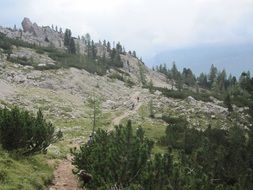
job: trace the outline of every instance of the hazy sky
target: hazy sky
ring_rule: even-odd
[[[82,35],[89,32],[95,40],[102,39],[107,39],[111,41],[120,41],[126,48],[131,50],[135,49],[139,55],[146,59],[163,50],[170,48],[178,48],[190,46],[196,46],[207,43],[214,44],[224,44],[253,42],[253,0],[0,0],[0,25],[9,26],[17,24],[19,27],[23,17],[29,17],[32,21],[42,25],[49,25],[53,24],[64,28],[69,27],[75,35]]]

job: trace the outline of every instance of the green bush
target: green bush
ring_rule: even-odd
[[[249,96],[235,96],[231,98],[231,102],[237,106],[240,107],[245,107],[245,106],[249,107],[253,105],[253,101],[251,100]]]
[[[235,189],[242,190],[251,190],[253,185],[252,164],[252,149],[251,145],[252,133],[237,126],[233,126],[227,130],[209,127],[204,131],[198,130],[193,128],[189,128],[178,123],[169,125],[166,130],[166,135],[162,138],[162,142],[169,147],[169,150],[173,151],[179,167],[177,168],[182,172],[177,176],[173,176],[181,179],[181,184],[173,187],[178,187],[174,189],[188,189],[187,187],[193,187],[189,189],[216,189],[229,190]],[[185,176],[183,170],[187,171]]]
[[[108,77],[112,79],[116,79],[124,82],[124,77],[118,73],[114,73],[116,72],[113,73],[108,76]]]
[[[135,84],[132,80],[128,78],[125,82],[125,85],[128,87],[132,88]]]
[[[179,117],[173,117],[166,115],[162,115],[162,120],[166,122],[168,124],[181,124],[185,126],[187,126],[188,122],[183,118]]]
[[[107,73],[105,72],[111,67],[106,63],[108,62],[103,62],[103,60],[99,58],[95,60],[91,59],[90,59],[85,55],[70,54],[59,51],[55,49],[54,50],[50,49],[47,49],[48,53],[48,56],[54,60],[57,61],[57,66],[55,67],[56,69],[59,68],[63,67],[64,68],[74,67],[80,69],[84,69],[87,71],[91,73],[95,73],[99,75],[103,75]]]
[[[36,53],[40,54],[44,54],[44,53],[43,49],[36,49]]]
[[[22,57],[18,57],[14,58],[10,57],[9,59],[8,57],[8,61],[15,63],[22,64],[20,65],[27,66],[27,65],[30,66],[34,66],[35,64],[32,58]]]
[[[94,177],[88,184],[85,184],[86,187],[92,189],[110,189],[113,187],[121,188],[132,187],[140,187],[137,189],[146,189],[144,183],[150,179],[152,172],[146,172],[149,170],[154,169],[153,167],[154,163],[150,161],[151,157],[151,151],[153,144],[153,142],[145,138],[143,129],[139,128],[134,136],[130,121],[126,127],[120,126],[116,126],[114,131],[108,133],[103,130],[98,130],[96,134],[93,137],[92,144],[87,144],[82,146],[79,151],[73,152],[74,158],[73,164],[77,167],[79,173],[82,169]]]
[[[0,33],[0,48],[1,48],[5,51],[3,52],[9,54],[12,53],[11,48],[11,44],[6,38],[4,34]]]
[[[223,96],[219,94],[211,92],[199,92],[199,93],[189,90],[184,89],[180,91],[178,90],[170,90],[166,88],[156,87],[154,87],[154,90],[158,90],[161,91],[164,96],[179,99],[185,99],[189,96],[191,96],[195,99],[201,101],[208,102],[213,101],[210,98],[210,96],[212,96],[220,100],[223,100]],[[147,85],[146,88],[148,88]]]
[[[43,116],[41,111],[39,110],[36,117],[31,114],[27,111],[20,110],[20,109],[16,107],[10,110],[6,108],[4,109],[0,109],[0,143],[4,149],[9,151],[16,150],[24,155],[28,155],[40,152],[45,152],[47,147],[55,140],[54,133],[54,128],[51,123],[46,121]]]
[[[130,74],[126,72],[121,70],[122,69],[116,68],[115,69],[115,70],[123,75],[130,77]]]

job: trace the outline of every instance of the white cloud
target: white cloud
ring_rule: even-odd
[[[7,15],[14,17],[13,12],[18,12],[17,16],[27,16],[41,25],[56,25],[71,28],[74,34],[84,34],[88,32],[96,39],[104,39],[120,41],[125,45],[127,49],[134,49],[142,55],[146,57],[167,48],[174,48],[200,44],[201,43],[236,43],[249,41],[253,41],[253,0],[155,0],[71,0],[73,1],[65,0],[11,0],[15,5],[14,7],[8,6],[1,6],[0,10],[5,16],[0,16],[1,24]],[[0,0],[0,5],[5,3]]]

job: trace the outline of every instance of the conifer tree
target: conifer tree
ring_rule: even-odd
[[[154,118],[155,114],[154,116],[154,107],[152,98],[149,102],[149,106],[148,104],[149,108],[149,116],[152,118]]]
[[[93,40],[91,42],[91,56],[93,60],[97,58],[96,57],[97,52],[96,47]]]
[[[103,40],[103,46],[106,47],[107,45],[107,44],[106,40]]]
[[[76,54],[76,48],[75,43],[73,38],[71,38],[69,46],[69,48],[68,48],[70,53],[72,54]]]
[[[209,86],[212,87],[213,85],[213,84],[217,78],[217,73],[218,71],[216,67],[212,64],[210,69],[209,76]]]
[[[133,51],[133,55],[132,53],[133,57],[137,58],[135,57],[137,57],[136,52],[137,51]]]
[[[70,29],[66,29],[64,35],[64,45],[67,47],[69,47],[72,36],[71,37],[72,33],[71,35],[71,30]]]
[[[109,41],[108,40],[107,44],[106,48],[107,46],[107,52],[110,52],[111,50],[111,45]]]
[[[231,103],[231,99],[229,94],[227,94],[224,100],[224,104],[228,109],[229,112],[232,112],[233,110],[232,104]]]
[[[93,97],[88,98],[87,102],[88,108],[89,106],[88,114],[92,122],[92,134],[94,134],[96,128],[99,120],[101,116],[102,112],[101,111],[101,101],[97,98],[93,96]]]
[[[85,44],[87,45],[91,43],[91,37],[89,33],[86,33],[85,36]]]
[[[152,79],[151,79],[148,84],[149,91],[152,95],[154,92],[154,87]]]
[[[71,31],[72,30],[66,29],[64,36],[64,45],[67,47],[68,53],[74,54],[76,53],[76,49],[74,39],[72,36]]]

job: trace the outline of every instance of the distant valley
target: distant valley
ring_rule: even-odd
[[[170,67],[175,60],[177,66],[181,71],[184,67],[191,68],[194,73],[198,75],[202,72],[208,73],[211,65],[213,64],[222,71],[225,67],[228,75],[230,73],[238,78],[243,71],[249,71],[253,72],[253,62],[252,64],[253,56],[253,44],[237,44],[239,45],[221,46],[216,45],[210,46],[204,45],[200,46],[185,48],[181,49],[169,50],[164,51],[157,54],[152,58],[148,59],[146,62],[148,65],[153,66],[165,63]]]

